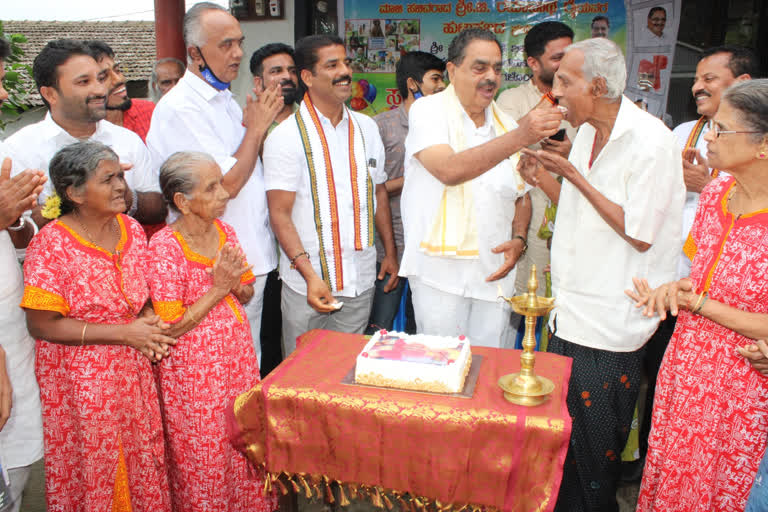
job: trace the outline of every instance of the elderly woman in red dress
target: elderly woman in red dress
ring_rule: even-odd
[[[169,475],[173,508],[176,512],[254,511],[269,512],[277,507],[276,497],[263,492],[264,482],[249,465],[247,459],[230,445],[227,435],[224,409],[235,397],[251,388],[259,379],[258,365],[243,304],[252,298],[254,275],[250,272],[232,227],[216,219],[223,214],[229,197],[222,185],[222,171],[211,157],[203,153],[181,152],[171,156],[160,168],[160,185],[167,202],[180,215],[177,220],[154,235],[150,243],[151,261],[150,285],[153,304],[162,318],[171,324],[170,335],[179,339],[172,356],[160,362],[158,374],[169,459]]]
[[[21,306],[25,309],[30,333],[36,338],[36,375],[40,386],[44,431],[47,510],[86,511],[170,511],[170,503],[159,402],[150,362],[165,358],[175,341],[162,333],[166,325],[150,310],[148,285],[145,279],[148,260],[146,238],[139,223],[122,213],[126,208],[126,185],[116,153],[97,142],[79,142],[59,150],[49,165],[50,179],[60,200],[61,217],[45,226],[29,245],[24,266],[25,288]]]
[[[650,317],[657,312],[664,319],[668,310],[679,319],[668,347],[658,376],[648,453],[638,505],[638,511],[743,511],[765,447],[768,433],[768,379],[759,370],[765,368],[768,349],[762,340],[768,338],[768,80],[754,80],[733,86],[725,92],[711,131],[707,132],[709,166],[732,174],[712,181],[701,193],[696,217],[685,250],[694,257],[690,277],[650,290],[645,281],[635,280],[636,292],[628,292]]]

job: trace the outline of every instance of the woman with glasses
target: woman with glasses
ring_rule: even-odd
[[[713,181],[702,191],[694,223],[684,249],[692,260],[691,276],[651,289],[646,280],[635,279],[635,291],[627,291],[645,315],[666,318],[667,312],[679,317],[658,376],[648,453],[638,505],[638,511],[658,510],[663,511],[696,510],[743,511],[765,447],[768,430],[768,358],[768,348],[762,340],[768,339],[768,80],[754,80],[733,85],[724,94],[711,131],[706,134],[709,165],[730,173]]]

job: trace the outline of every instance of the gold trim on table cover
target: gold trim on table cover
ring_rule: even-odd
[[[390,496],[413,512],[429,507],[441,511],[456,510],[548,511],[554,508],[571,430],[571,421],[565,401],[572,360],[551,353],[537,353],[537,373],[554,380],[556,387],[551,399],[540,407],[526,408],[506,402],[496,384],[499,376],[520,370],[520,351],[473,347],[472,351],[485,356],[473,399],[426,395],[400,391],[341,385],[341,381],[367,340],[362,336],[315,330],[302,335],[298,349],[262,382],[236,399],[230,425],[233,441],[255,464],[264,465],[270,474],[266,484],[287,492],[287,484],[309,496],[331,498],[329,482],[342,483],[341,505],[347,500],[346,493],[369,496],[375,505],[391,508]]]

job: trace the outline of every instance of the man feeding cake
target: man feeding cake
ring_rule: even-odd
[[[411,107],[405,158],[405,179],[401,201],[406,243],[399,273],[411,282],[418,331],[423,334],[445,336],[465,335],[476,345],[509,347],[513,333],[509,325],[510,309],[497,299],[497,283],[505,296],[514,296],[515,264],[526,248],[526,235],[531,214],[528,187],[516,171],[517,151],[555,133],[563,116],[554,106],[534,110],[517,123],[498,109],[493,100],[501,81],[502,56],[500,44],[491,31],[470,28],[456,36],[449,46],[447,68],[452,83],[445,91],[420,99]]]

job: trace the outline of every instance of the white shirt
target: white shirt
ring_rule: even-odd
[[[649,29],[646,25],[641,28],[637,39],[638,41],[636,46],[640,47],[651,46],[664,46],[672,44],[676,42],[672,38],[670,30],[666,26],[662,33],[661,37],[658,36]]]
[[[147,145],[158,168],[172,154],[179,151],[201,151],[211,155],[220,167],[224,175],[238,162],[234,155],[241,143],[245,133],[242,123],[242,111],[229,90],[219,91],[188,70],[175,87],[162,97],[155,108],[147,138]],[[234,228],[247,259],[255,275],[265,274],[275,268],[277,261],[274,238],[270,229],[261,161],[257,161],[251,176],[235,198],[230,199],[222,219]]]
[[[328,145],[333,171],[338,206],[343,275],[343,289],[337,295],[355,297],[373,287],[376,277],[376,246],[365,247],[361,252],[354,249],[354,218],[349,165],[348,111],[360,125],[365,145],[365,152],[369,161],[368,170],[374,184],[382,184],[388,179],[384,170],[385,150],[376,123],[369,117],[349,111],[345,107],[342,119],[335,128],[329,119],[317,110]],[[296,192],[291,218],[306,252],[310,253],[310,261],[316,273],[322,277],[319,249],[307,159],[294,113],[273,130],[266,141],[263,154],[265,173],[266,189]],[[307,294],[306,282],[298,271],[290,268],[290,258],[280,247],[280,275],[285,284],[298,293]],[[373,159],[377,166],[371,166]]]
[[[589,170],[589,165],[596,129],[588,124],[582,124],[574,141],[569,160],[597,190],[624,209],[625,234],[652,245],[646,253],[637,251],[607,224],[588,200],[566,179],[562,184],[551,253],[553,289],[556,307],[550,327],[556,326],[556,335],[567,341],[592,348],[621,352],[634,351],[642,347],[657,328],[658,318],[644,317],[624,291],[633,288],[632,277],[647,278],[652,287],[674,280],[681,247],[682,210],[685,196],[680,150],[672,133],[660,120],[636,107],[627,97],[623,97],[620,109],[609,139]]]
[[[12,405],[10,417],[0,433],[0,457],[6,469],[26,466],[40,459],[43,455],[43,438],[41,408],[38,385],[34,374],[35,342],[27,331],[25,314],[19,306],[23,293],[23,278],[21,266],[16,258],[16,252],[7,230],[1,230],[0,235],[0,334],[0,343],[6,354],[5,363],[12,387]],[[4,150],[0,142],[0,162],[5,157]]]
[[[66,146],[81,141],[68,133],[54,121],[49,111],[43,120],[23,128],[12,135],[5,141],[9,155],[13,160],[13,173],[16,174],[25,169],[41,169],[48,173],[49,162],[58,150]],[[126,183],[132,190],[142,192],[160,192],[158,177],[158,169],[154,167],[146,147],[138,135],[127,129],[103,120],[97,123],[96,131],[88,140],[102,143],[114,150],[122,163],[132,164],[131,169],[125,172]],[[53,195],[54,189],[50,177],[38,199],[38,203],[43,204],[48,196]]]
[[[692,226],[695,217],[700,194],[698,193],[686,190],[686,197],[683,211],[682,232],[682,242],[685,243]],[[698,121],[691,121],[682,124],[676,127],[673,132],[677,139],[680,149],[684,151],[688,138]],[[678,279],[688,277],[690,273],[692,263],[688,256],[681,252],[678,268]],[[699,150],[702,156],[706,158],[708,153],[707,148],[707,143],[704,139],[705,134],[709,132],[711,123],[706,123],[694,147]],[[720,171],[719,175],[728,175],[726,172]]]
[[[427,147],[449,144],[449,113],[445,111],[441,93],[418,99],[409,111],[409,132],[405,142],[405,179],[401,199],[401,207],[405,236],[405,247],[399,274],[406,277],[414,276],[433,288],[464,297],[496,302],[500,285],[505,296],[514,295],[515,268],[500,280],[489,283],[484,280],[504,263],[504,254],[492,254],[491,249],[511,238],[516,199],[528,190],[519,191],[507,165],[498,165],[466,184],[472,188],[477,224],[479,257],[474,259],[460,259],[427,255],[420,250],[420,245],[431,229],[445,185],[429,172],[414,155]],[[478,128],[466,113],[462,112],[463,127],[467,149],[488,142],[497,136],[492,120],[492,111],[490,105],[485,111],[485,124]],[[510,119],[510,129],[518,127],[516,123]]]

